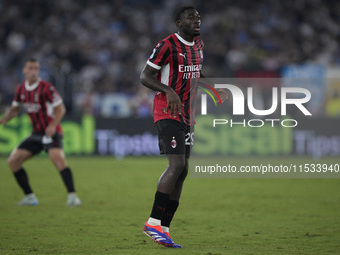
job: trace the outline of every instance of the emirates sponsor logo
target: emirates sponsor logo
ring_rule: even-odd
[[[199,65],[179,65],[179,72],[198,72],[202,70],[202,64],[197,64]]]
[[[41,105],[40,104],[32,103],[25,103],[24,106],[25,108],[27,113],[36,113],[41,109]]]
[[[179,72],[182,73],[183,73],[183,79],[195,79],[200,78],[200,72],[202,68],[202,65],[200,64],[198,65],[179,65]]]

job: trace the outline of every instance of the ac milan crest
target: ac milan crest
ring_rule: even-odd
[[[177,140],[176,142],[175,138],[174,136],[171,142],[171,146],[172,148],[176,148],[177,146]]]

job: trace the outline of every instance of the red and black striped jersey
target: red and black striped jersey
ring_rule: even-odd
[[[194,124],[194,104],[197,88],[197,82],[200,77],[203,61],[203,41],[195,37],[193,42],[189,42],[185,40],[176,33],[175,33],[160,41],[156,46],[147,62],[148,65],[158,70],[157,79],[162,83],[171,87],[178,95],[182,102],[182,116],[177,114],[176,118],[170,117],[170,110],[166,114],[164,110],[167,106],[166,94],[159,92],[157,92],[154,99],[154,111],[153,109],[154,122],[163,119],[175,119],[188,125]]]
[[[33,127],[33,133],[44,133],[47,126],[53,119],[53,108],[59,105],[63,102],[59,94],[53,85],[43,80],[39,79],[37,82],[30,86],[27,81],[24,82],[17,87],[12,105],[17,106],[22,105],[24,109],[29,116]],[[62,130],[60,125],[57,125],[57,132],[62,134]]]

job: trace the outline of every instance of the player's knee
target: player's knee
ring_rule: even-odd
[[[10,157],[8,157],[7,161],[9,166],[11,167],[13,164],[13,159],[10,155]]]
[[[62,171],[63,170],[67,167],[66,163],[62,160],[58,159],[52,159],[53,164],[55,165],[58,171]]]
[[[178,159],[177,161],[176,159],[176,161],[172,163],[172,167],[177,171],[175,172],[182,172],[185,167],[185,160]]]
[[[188,161],[189,160],[185,159],[183,169],[182,167],[182,171],[179,177],[179,180],[184,181],[186,178],[188,174],[189,164],[188,165]]]
[[[66,162],[63,158],[56,155],[50,155],[50,158],[53,163],[57,169],[59,171],[60,171],[64,170],[67,166]]]
[[[10,156],[7,161],[8,161],[8,164],[10,168],[12,171],[13,172],[17,171],[20,167],[21,169],[21,162],[19,160],[12,156]]]
[[[59,160],[57,156],[53,155],[50,154],[49,156],[50,160],[54,163],[58,163]]]

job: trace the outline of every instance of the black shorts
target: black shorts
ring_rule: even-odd
[[[187,125],[176,120],[168,119],[164,119],[156,122],[156,125],[158,133],[159,144],[160,154],[185,154],[185,157],[188,158],[190,157],[190,152],[194,142],[194,132],[193,128]]]
[[[63,138],[61,134],[57,133],[52,137],[48,137],[44,134],[39,134],[33,133],[33,134],[24,140],[18,147],[20,149],[24,149],[29,151],[34,155],[40,153],[44,149],[47,153],[50,148],[63,148],[62,138]]]

